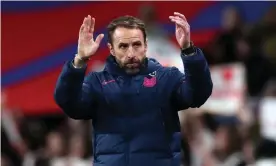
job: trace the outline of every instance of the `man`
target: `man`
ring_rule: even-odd
[[[104,36],[101,34],[93,41],[93,35],[95,19],[90,16],[85,17],[79,33],[78,51],[74,59],[66,63],[58,80],[55,92],[55,99],[57,103],[70,118],[77,119],[92,119],[94,130],[94,166],[180,166],[180,149],[181,143],[180,128],[178,116],[178,111],[192,107],[200,107],[208,98],[211,95],[213,87],[209,69],[206,61],[201,50],[195,47],[190,40],[190,29],[185,17],[181,14],[176,12],[168,18],[176,24],[176,37],[181,49],[181,55],[185,68],[185,75],[174,67],[163,67],[155,60],[146,58],[147,44],[146,33],[144,23],[140,20],[131,16],[126,16],[120,17],[112,21],[108,26],[108,46],[111,55],[107,59],[105,69],[100,72],[91,72],[85,78],[86,63],[91,57],[95,55],[101,41]]]

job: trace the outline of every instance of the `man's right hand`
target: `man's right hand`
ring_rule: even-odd
[[[74,60],[74,66],[78,67],[82,67],[89,59],[89,58],[95,54],[99,47],[100,43],[104,36],[104,34],[101,34],[96,37],[95,42],[93,38],[93,37],[95,22],[95,18],[91,18],[91,17],[89,14],[88,16],[84,18],[83,23],[80,28],[79,34],[78,45],[78,52]]]

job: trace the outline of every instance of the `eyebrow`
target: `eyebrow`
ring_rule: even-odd
[[[130,44],[128,43],[119,43],[118,46],[128,46]]]
[[[139,41],[134,41],[133,44],[141,44],[143,42]]]
[[[123,45],[127,45],[132,44],[130,45],[137,44],[142,44],[142,42],[140,41],[133,41],[135,42],[127,43],[121,42],[118,44],[119,46]]]
[[[129,44],[141,44],[143,42],[139,41],[135,41],[130,43],[126,42],[128,43],[122,42],[120,42],[119,45],[124,44],[122,45],[126,44],[128,45]]]

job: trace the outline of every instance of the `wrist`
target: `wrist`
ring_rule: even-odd
[[[82,54],[77,53],[76,55],[75,53],[75,57],[79,59],[81,61],[82,61],[86,62],[90,60],[90,57],[86,57],[81,55]]]
[[[76,55],[73,62],[73,66],[76,68],[82,68],[84,65],[85,67],[85,65],[88,60],[87,58],[87,60],[83,59],[77,54]]]
[[[181,52],[186,55],[193,55],[196,51],[195,47],[192,41],[191,42],[190,41],[188,45],[187,43],[188,46],[181,48]]]
[[[189,42],[185,44],[180,48],[183,50],[188,48],[191,47],[192,43],[191,45],[192,42]]]

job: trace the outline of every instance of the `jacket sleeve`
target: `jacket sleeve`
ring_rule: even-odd
[[[184,65],[184,74],[180,72],[177,68],[173,67],[171,70],[171,76],[173,83],[172,103],[177,110],[181,110],[186,109],[190,107],[194,108],[199,107],[205,103],[212,93],[213,85],[211,77],[209,68],[206,60],[202,52],[199,48],[196,48],[195,54],[191,56],[186,56],[182,53],[181,57],[183,61]]]
[[[95,78],[94,73],[90,73],[89,75],[85,77],[85,73],[87,66],[83,68],[78,69],[74,68],[71,61],[70,61],[65,64],[59,77],[55,88],[54,97],[55,101],[62,110],[66,114],[73,119],[81,119],[85,120],[92,119],[93,115],[95,112],[97,105],[96,97],[95,88],[92,82]]]

